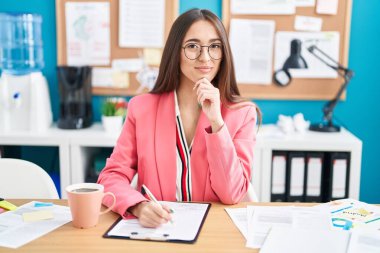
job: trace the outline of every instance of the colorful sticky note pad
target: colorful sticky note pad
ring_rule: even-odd
[[[3,201],[0,201],[0,208],[2,208],[8,210],[16,210],[17,208],[18,207],[9,202],[5,200],[1,200]]]

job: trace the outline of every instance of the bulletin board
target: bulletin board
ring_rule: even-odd
[[[228,32],[231,19],[237,18],[244,19],[275,20],[275,31],[295,31],[294,24],[296,15],[308,16],[322,18],[323,22],[321,32],[326,31],[336,31],[340,32],[339,63],[346,67],[348,63],[349,39],[351,18],[352,0],[339,0],[338,7],[338,13],[335,15],[321,15],[316,13],[316,7],[296,7],[296,14],[290,15],[240,15],[231,14],[230,9],[231,0],[223,0],[223,22]],[[334,79],[317,79],[293,78],[291,83],[287,86],[281,87],[273,83],[269,85],[261,85],[239,84],[239,89],[243,97],[259,99],[294,100],[328,100],[334,98],[344,81],[341,77]],[[345,99],[345,94],[343,94],[341,99]],[[274,64],[274,52],[273,54],[273,66]]]
[[[57,51],[58,65],[67,66],[66,48],[65,5],[66,2],[109,2],[110,4],[110,59],[110,63],[114,59],[138,58],[142,48],[120,48],[118,44],[119,23],[118,25],[119,17],[119,0],[56,0],[57,37]],[[129,73],[130,79],[130,84],[128,88],[93,87],[92,91],[94,95],[112,95],[129,96],[136,95],[139,87],[138,81],[136,79],[136,73]],[[178,15],[178,0],[165,0],[165,15],[164,40],[165,42],[172,24]],[[107,66],[94,66],[97,67],[110,67],[111,65]]]

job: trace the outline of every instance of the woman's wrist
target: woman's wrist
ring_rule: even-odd
[[[209,122],[211,123],[211,125],[212,133],[216,133],[217,132],[223,127],[224,123],[223,119],[219,119],[217,120]]]
[[[130,213],[135,216],[138,217],[140,216],[140,212],[142,207],[143,207],[145,203],[148,203],[148,201],[142,201],[127,209],[127,212]]]

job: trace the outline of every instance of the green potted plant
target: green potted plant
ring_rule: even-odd
[[[127,112],[127,101],[123,98],[114,97],[110,97],[105,99],[102,105],[102,124],[106,132],[110,134],[119,134],[122,127],[123,122]]]

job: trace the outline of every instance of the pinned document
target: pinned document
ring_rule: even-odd
[[[295,0],[275,0],[277,1],[269,0],[254,0],[256,1],[248,0],[231,0],[231,14],[245,14],[268,15],[290,15],[295,13]]]
[[[66,43],[67,65],[75,66],[92,65],[108,65],[110,62],[111,47],[110,36],[110,2],[82,2],[66,1],[65,6],[66,34]]]
[[[294,26],[295,30],[299,31],[303,31],[320,32],[322,28],[322,19],[320,18],[313,17],[307,16],[303,16],[297,15],[295,18],[295,22]]]
[[[230,42],[235,64],[236,78],[239,83],[250,84],[270,85],[272,81],[272,69],[273,71],[272,60],[275,26],[275,22],[272,20],[259,20],[237,19],[232,19],[230,23]]]
[[[164,40],[165,10],[165,0],[119,0],[119,47],[139,48],[150,47],[159,48],[163,46]]]
[[[332,15],[336,15],[338,11],[338,6],[339,0],[318,0],[316,11],[319,14],[325,14]]]
[[[149,65],[158,66],[160,66],[159,65],[161,61],[162,54],[162,50],[153,48],[145,48],[143,51],[144,60],[145,64]]]

